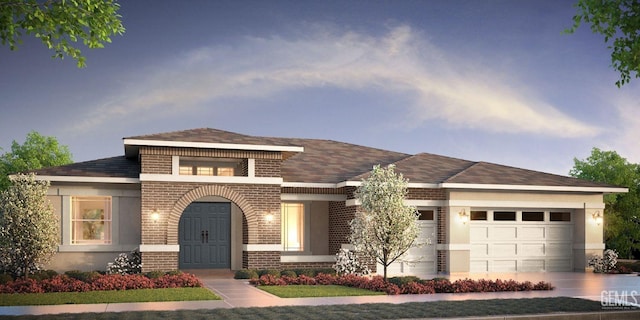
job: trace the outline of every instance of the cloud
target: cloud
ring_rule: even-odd
[[[86,122],[79,122],[76,129],[88,128],[110,120],[157,110],[175,113],[210,105],[221,99],[256,99],[270,97],[304,88],[335,87],[350,90],[374,90],[406,102],[409,97],[410,105],[399,106],[399,112],[411,115],[400,126],[420,126],[429,121],[437,121],[449,126],[494,132],[541,134],[556,137],[587,137],[597,135],[601,129],[572,118],[533,94],[524,82],[504,75],[491,68],[475,65],[473,59],[457,56],[444,51],[428,41],[424,35],[408,26],[391,27],[385,35],[373,36],[360,33],[317,27],[311,32],[301,32],[297,37],[247,37],[232,43],[197,48],[153,70],[148,70],[145,77],[124,89],[122,95],[111,102],[106,103]]]
[[[618,91],[612,95],[610,100],[619,118],[618,123],[615,128],[611,128],[612,134],[607,142],[605,142],[603,147],[607,150],[614,150],[631,162],[634,163],[640,163],[640,149],[638,140],[640,136],[640,97],[637,93],[637,85],[633,90],[622,92]],[[634,86],[632,84],[627,86]]]

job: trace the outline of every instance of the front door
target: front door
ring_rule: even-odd
[[[191,203],[184,211],[179,223],[180,265],[180,269],[215,268],[222,268],[226,269],[230,268],[230,216],[231,210],[230,203]]]

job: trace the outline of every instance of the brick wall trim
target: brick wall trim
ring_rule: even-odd
[[[194,201],[200,198],[208,196],[219,196],[230,200],[236,204],[243,212],[249,229],[258,228],[257,217],[256,211],[243,195],[231,189],[221,185],[207,185],[192,190],[182,195],[172,208],[168,218],[167,229],[167,235],[178,234],[179,220],[184,210]],[[168,244],[178,244],[177,236],[175,239],[171,238],[168,239]]]

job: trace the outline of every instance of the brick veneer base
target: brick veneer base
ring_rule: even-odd
[[[143,263],[142,268],[142,272],[157,271],[167,271],[178,270],[178,252],[142,252],[141,255]]]

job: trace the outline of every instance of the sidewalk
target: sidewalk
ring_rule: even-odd
[[[640,297],[640,277],[636,275],[607,275],[587,273],[556,273],[512,274],[450,275],[451,281],[460,278],[510,279],[537,282],[542,280],[552,283],[557,289],[550,291],[509,292],[453,294],[438,294],[382,296],[333,297],[317,298],[295,298],[285,299],[277,297],[251,286],[246,280],[233,280],[229,274],[210,274],[205,272],[187,271],[197,274],[206,286],[223,299],[214,301],[157,302],[143,303],[93,304],[81,305],[31,306],[0,307],[0,315],[49,314],[95,312],[109,312],[161,310],[196,309],[306,305],[325,305],[344,304],[421,302],[447,300],[471,300],[504,299],[566,296],[601,301],[603,292],[612,294],[624,295],[625,299],[639,307]]]

